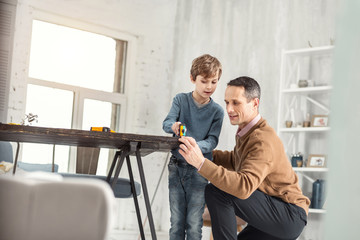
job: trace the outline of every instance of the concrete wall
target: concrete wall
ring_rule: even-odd
[[[179,1],[177,11],[174,55],[175,65],[173,73],[175,81],[172,90],[172,95],[179,91],[184,91],[191,88],[190,82],[184,86],[192,57],[203,53],[208,52],[218,57],[223,64],[223,76],[214,98],[224,106],[223,101],[224,90],[228,81],[242,75],[247,75],[257,79],[262,88],[262,97],[260,105],[260,112],[269,122],[272,126],[276,127],[277,115],[278,88],[280,76],[281,49],[288,49],[305,48],[309,47],[308,42],[313,46],[330,45],[330,39],[334,37],[334,24],[336,8],[336,1],[327,1],[321,0],[311,1],[296,1],[276,0],[266,1],[256,0],[234,1],[224,0],[226,1],[217,0],[211,1],[201,0],[199,1]],[[225,115],[223,132],[220,144],[220,148],[231,148],[234,142],[233,127],[229,126],[228,119]]]
[[[32,16],[35,11],[43,11],[101,27],[102,26],[129,34],[136,38],[136,51],[131,79],[133,96],[128,112],[131,120],[128,131],[135,133],[165,135],[162,130],[162,122],[168,111],[173,97],[176,93],[190,91],[194,89],[189,79],[189,71],[192,59],[204,53],[209,53],[219,58],[223,65],[223,76],[213,98],[223,106],[223,95],[228,81],[241,75],[248,75],[258,80],[262,88],[262,95],[260,111],[272,126],[276,126],[281,49],[309,48],[308,41],[313,46],[329,45],[331,40],[335,35],[335,19],[338,0],[270,0],[266,1],[256,0],[151,0],[109,0],[105,1],[87,0],[58,1],[53,0],[19,0],[15,36],[8,120],[15,122],[20,120],[24,113],[25,104],[26,80],[28,64]],[[169,227],[168,193],[167,188],[167,175],[165,171],[153,208],[156,225],[159,232],[167,232]],[[152,196],[167,156],[166,154],[153,154],[143,159],[147,177],[150,196]],[[137,225],[134,210],[130,208],[133,200],[121,200],[119,204],[118,231],[130,231],[130,235],[137,231]],[[234,144],[234,132],[236,128],[229,125],[227,116],[225,116],[219,149],[232,149]]]

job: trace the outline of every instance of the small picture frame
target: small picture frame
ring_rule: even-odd
[[[310,154],[307,161],[307,167],[320,167],[318,168],[326,167],[326,156],[324,155],[314,154]]]
[[[328,119],[329,119],[328,115],[314,115],[312,116],[311,127],[327,127],[328,125]]]

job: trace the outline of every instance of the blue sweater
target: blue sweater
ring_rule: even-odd
[[[163,130],[167,133],[172,133],[174,137],[175,135],[171,128],[174,123],[179,121],[186,126],[187,130],[186,135],[194,138],[199,146],[205,158],[212,160],[212,151],[217,146],[224,116],[224,112],[221,106],[213,101],[211,98],[209,103],[199,108],[192,97],[192,92],[188,93],[181,93],[176,95],[173,100],[172,106],[167,116],[163,122]],[[172,153],[176,158],[185,160],[180,154],[178,149],[172,151]]]

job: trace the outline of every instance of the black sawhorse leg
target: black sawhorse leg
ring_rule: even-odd
[[[147,188],[144,171],[141,158],[140,151],[140,144],[138,144],[136,148],[136,152],[135,152],[140,175],[142,188],[144,196],[145,203],[150,227],[152,239],[155,240],[157,239],[155,229],[151,208],[151,206],[148,193]]]
[[[19,153],[20,148],[20,144],[21,143],[17,142],[17,146],[15,159],[13,169],[13,175],[15,175],[17,165]]]
[[[151,232],[152,239],[154,240],[158,239],[156,237],[155,227],[151,210],[151,207],[146,183],[144,171],[141,159],[140,150],[140,143],[131,143],[131,145],[127,145],[123,147],[121,151],[117,151],[114,157],[109,173],[106,180],[110,183],[112,188],[114,187],[116,183],[125,158],[126,158],[133,196],[135,206],[136,210],[139,228],[140,229],[141,239],[145,240],[144,231],[141,218],[140,210],[136,193],[135,184],[129,155],[135,152],[137,160],[141,182],[145,203],[146,208]],[[112,174],[115,168],[115,164],[116,166],[115,174],[112,182],[110,182]],[[134,150],[134,146],[137,148]]]

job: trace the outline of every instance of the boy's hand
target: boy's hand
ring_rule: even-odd
[[[179,152],[185,159],[188,163],[198,169],[202,164],[204,160],[204,157],[199,147],[194,138],[190,137],[186,137],[182,136],[179,140],[182,144],[180,144],[180,148]]]
[[[179,136],[180,130],[179,130],[181,123],[182,122],[175,122],[172,126],[171,128],[176,135]]]

